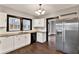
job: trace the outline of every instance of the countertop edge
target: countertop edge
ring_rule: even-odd
[[[24,31],[14,32],[10,32],[2,33],[1,32],[0,37],[5,37],[18,35],[26,34],[30,34],[35,32],[39,32],[44,33],[46,31],[34,31],[30,30],[32,31]]]

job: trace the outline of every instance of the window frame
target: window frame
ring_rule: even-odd
[[[9,23],[9,17],[11,17],[15,18],[20,19],[20,29],[18,31],[24,31],[23,28],[23,19],[30,20],[30,30],[32,30],[32,19],[28,18],[21,17],[12,15],[7,15],[7,26],[6,31],[9,32],[10,32]],[[17,29],[16,31],[10,31],[13,32],[17,32]],[[28,31],[28,30],[27,29],[27,31]]]

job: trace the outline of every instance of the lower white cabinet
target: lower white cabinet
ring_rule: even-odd
[[[6,53],[13,50],[13,41],[12,37],[0,37],[0,53]]]
[[[16,35],[14,41],[14,48],[17,49],[27,45],[30,44],[30,39],[31,41],[30,36],[30,34],[24,34],[22,35]]]
[[[25,45],[27,45],[31,43],[31,34],[27,34],[26,36],[25,34]]]
[[[16,49],[20,48],[29,44],[30,44],[30,39],[31,41],[30,36],[32,35],[28,34],[23,34],[21,35],[17,35],[5,37],[0,37],[0,53],[7,53]]]
[[[14,41],[14,48],[16,49],[21,47],[25,45],[25,40],[23,35],[16,35]]]
[[[26,45],[30,44],[30,34],[25,34],[23,35],[16,35],[14,40],[14,44],[15,46],[14,47],[15,49],[20,48]]]
[[[37,32],[37,42],[41,42],[42,43],[46,42],[46,33],[44,32]]]

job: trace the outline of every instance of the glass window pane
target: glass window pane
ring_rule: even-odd
[[[9,31],[16,31],[20,30],[20,19],[18,18],[9,17]]]
[[[23,30],[30,30],[30,20],[23,19]]]

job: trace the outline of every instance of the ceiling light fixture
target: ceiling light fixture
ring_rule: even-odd
[[[39,9],[34,12],[38,15],[42,15],[45,14],[46,10],[45,12],[45,9],[42,8],[42,4],[39,4]]]

